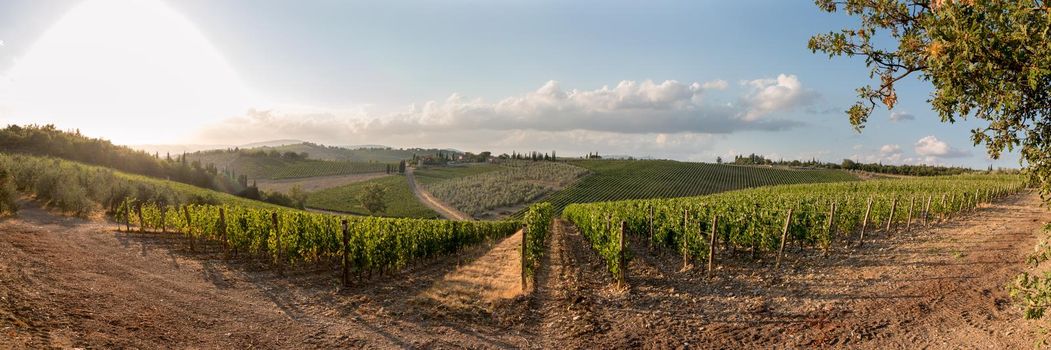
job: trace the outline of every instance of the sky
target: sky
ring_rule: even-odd
[[[848,158],[863,162],[1018,167],[1018,155],[1011,152],[994,161],[970,141],[970,129],[983,126],[978,120],[943,124],[929,106],[930,84],[916,79],[898,85],[899,103],[892,112],[879,107],[861,134],[853,131],[844,112],[856,99],[854,89],[872,82],[861,58],[829,58],[805,48],[810,36],[851,26],[855,18],[822,12],[809,1],[534,1],[140,0],[4,0],[0,2],[0,122],[48,124],[125,144],[192,144],[233,145],[279,139],[296,139],[332,145],[380,144],[396,147],[443,147],[477,152],[556,151],[565,157],[589,152],[707,162],[755,152],[776,159],[818,159],[835,162]]]

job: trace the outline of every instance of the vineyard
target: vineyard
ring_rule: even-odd
[[[771,185],[854,181],[858,179],[847,172],[835,170],[799,170],[780,168],[741,166],[656,160],[583,160],[569,163],[587,169],[593,173],[573,185],[547,198],[559,212],[569,204],[622,200],[697,196],[739,189]]]
[[[441,220],[403,219],[316,214],[284,209],[267,210],[230,206],[200,205],[172,206],[157,205],[153,202],[140,203],[130,199],[121,203],[114,216],[129,230],[134,226],[156,232],[178,232],[187,236],[191,243],[203,240],[219,243],[227,254],[261,256],[279,266],[293,266],[305,264],[338,264],[346,266],[345,273],[355,272],[359,277],[379,272],[392,272],[400,270],[418,260],[454,253],[469,245],[510,235],[520,227],[515,221],[459,222]]]
[[[565,187],[588,173],[586,169],[564,163],[548,162],[512,162],[503,163],[497,171],[491,171],[467,176],[452,178],[427,185],[427,189],[437,198],[472,216],[477,216],[492,209],[517,205],[533,201],[547,194]]]
[[[606,261],[610,272],[617,276],[623,276],[624,257],[624,235],[640,236],[650,247],[659,247],[683,255],[684,263],[688,258],[713,259],[719,245],[732,252],[747,250],[752,254],[780,253],[788,243],[817,248],[827,254],[835,242],[862,245],[867,230],[924,225],[936,220],[944,220],[959,212],[966,211],[1024,188],[1025,184],[1021,175],[961,175],[916,179],[775,186],[744,190],[699,197],[574,204],[565,208],[563,216],[578,227],[594,248]]]
[[[322,176],[343,175],[384,172],[388,169],[389,163],[338,161],[307,159],[299,157],[283,157],[279,155],[245,150],[235,151],[222,150],[192,153],[187,155],[188,160],[199,162],[204,165],[213,164],[217,169],[230,171],[237,175],[244,175],[251,179],[290,179]]]

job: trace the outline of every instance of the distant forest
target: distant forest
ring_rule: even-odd
[[[788,161],[781,160],[775,161],[761,155],[752,154],[744,156],[736,156],[731,164],[740,165],[770,165],[812,168],[852,170],[886,174],[914,176],[955,175],[979,171],[971,168],[922,165],[888,165],[877,163],[860,163],[846,158],[840,163],[822,162],[817,160],[803,161],[796,160]],[[717,162],[723,162],[720,157]],[[990,166],[989,171],[993,170]]]

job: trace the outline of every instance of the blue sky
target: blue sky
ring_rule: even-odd
[[[891,121],[891,112],[878,108],[862,134],[853,133],[842,111],[855,101],[854,89],[869,81],[862,60],[812,54],[805,46],[810,35],[850,26],[853,18],[821,12],[810,1],[316,1],[148,0],[185,20],[197,33],[157,32],[182,59],[142,57],[162,62],[127,74],[127,65],[77,67],[80,50],[119,50],[123,33],[98,45],[78,46],[76,54],[61,54],[64,46],[82,39],[73,34],[52,34],[60,39],[42,40],[49,30],[64,33],[91,32],[83,26],[157,15],[154,8],[91,12],[82,8],[130,0],[6,0],[0,3],[0,73],[6,77],[7,104],[28,104],[29,86],[66,86],[64,79],[128,80],[125,85],[141,86],[130,99],[153,103],[112,106],[105,104],[108,90],[85,83],[65,94],[38,99],[64,106],[88,103],[95,114],[79,113],[85,108],[0,108],[0,117],[10,122],[57,122],[60,127],[77,128],[123,143],[189,143],[234,144],[282,138],[304,139],[329,144],[385,144],[398,147],[431,146],[502,152],[555,149],[566,155],[591,152],[705,161],[753,152],[787,159],[815,157],[835,162],[845,158],[892,163],[935,163],[973,166],[1017,166],[1017,155],[1009,154],[995,163],[987,159],[984,149],[970,146],[969,131],[980,123],[942,124],[926,103],[930,85],[915,80],[899,87],[898,121]],[[204,58],[188,69],[178,62],[195,61],[197,50],[214,52],[237,79],[211,80],[226,71]],[[112,73],[91,76],[59,77],[48,75],[54,66]],[[243,103],[226,107],[223,91],[243,88],[252,96]],[[86,12],[79,24],[55,25],[71,11]],[[129,29],[149,38],[162,19]],[[139,124],[155,126],[175,119],[184,120],[158,134]],[[163,83],[164,76],[194,77],[191,82]],[[216,88],[203,97],[182,90],[198,90],[194,86]],[[64,100],[78,91],[97,98]],[[121,52],[102,52],[97,57],[103,62]],[[159,67],[174,74],[150,73]]]

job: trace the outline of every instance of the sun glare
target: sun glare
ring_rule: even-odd
[[[104,136],[120,143],[153,143],[177,141],[201,124],[244,112],[251,104],[250,95],[221,55],[189,21],[158,0],[88,0],[70,11],[40,38],[7,74],[11,90],[9,123],[55,123],[64,128],[78,128],[90,135]]]

